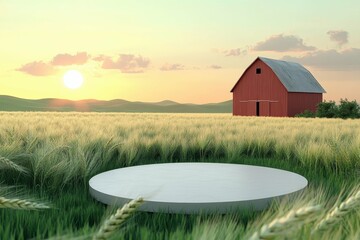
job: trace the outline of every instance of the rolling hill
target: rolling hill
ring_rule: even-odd
[[[16,97],[4,95],[0,95],[0,111],[54,111],[65,112],[69,111],[86,112],[148,112],[171,113],[232,113],[232,100],[218,103],[200,104],[183,104],[168,100],[153,103],[147,102],[133,102],[120,99],[111,100],[107,101],[91,99],[73,101],[73,100],[50,98],[35,100],[18,98]]]

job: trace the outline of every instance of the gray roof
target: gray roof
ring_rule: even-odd
[[[310,72],[301,65],[297,63],[271,59],[262,57],[259,57],[259,59],[269,66],[277,76],[285,87],[288,92],[297,92],[318,93],[324,93],[326,92]]]

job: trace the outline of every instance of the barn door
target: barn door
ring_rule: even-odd
[[[248,102],[240,102],[239,105],[239,115],[246,116],[248,115]]]
[[[264,101],[260,102],[260,116],[270,116],[270,102],[268,101]]]
[[[248,109],[247,113],[249,113],[246,115],[251,116],[256,116],[257,110],[256,105],[257,107],[257,102],[255,101],[249,101],[248,104]]]

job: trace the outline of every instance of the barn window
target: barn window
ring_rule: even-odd
[[[261,74],[261,68],[256,68],[256,74]]]

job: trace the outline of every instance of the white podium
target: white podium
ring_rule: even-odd
[[[266,208],[274,198],[281,197],[301,190],[309,184],[305,178],[295,173],[278,169],[248,165],[213,163],[167,163],[160,164],[143,165],[112,170],[97,175],[89,180],[90,194],[99,201],[108,204],[120,206],[138,197],[144,197],[145,203],[140,207],[139,211],[178,213],[211,213],[215,212],[226,213],[238,209],[249,209],[260,210]]]

